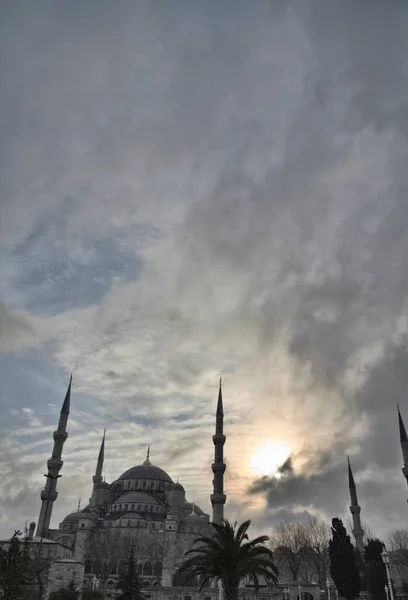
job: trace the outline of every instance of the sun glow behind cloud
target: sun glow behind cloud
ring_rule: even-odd
[[[271,440],[267,440],[254,450],[249,462],[249,471],[255,475],[269,475],[280,476],[277,472],[279,468],[287,459],[290,456],[291,450],[289,446],[283,442]]]

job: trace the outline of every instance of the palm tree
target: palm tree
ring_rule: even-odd
[[[200,592],[205,584],[220,580],[224,591],[226,600],[237,600],[240,581],[247,576],[254,584],[257,591],[259,587],[259,578],[263,577],[267,583],[273,585],[277,584],[278,569],[273,562],[273,552],[263,544],[268,540],[268,536],[261,536],[249,541],[247,531],[250,525],[250,520],[245,521],[237,529],[237,523],[232,524],[226,520],[221,524],[211,523],[215,533],[209,536],[201,535],[194,541],[195,548],[186,553],[195,555],[185,561],[180,570],[188,578],[197,576],[201,578]]]

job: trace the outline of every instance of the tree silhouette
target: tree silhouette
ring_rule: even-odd
[[[119,596],[117,596],[117,600],[145,600],[141,591],[142,585],[138,572],[137,564],[135,559],[134,546],[131,545],[125,568],[119,575],[117,588],[120,592]]]
[[[353,546],[341,519],[332,518],[332,538],[329,542],[330,573],[340,596],[350,600],[358,597],[360,590],[359,575]]]

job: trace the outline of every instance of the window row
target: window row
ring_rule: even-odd
[[[99,576],[117,575],[126,570],[126,560],[114,561],[116,560],[103,561],[99,559],[94,560],[89,558],[85,560],[85,574],[91,574]],[[161,577],[163,568],[160,561],[153,562],[148,560],[138,564],[138,575],[148,576]]]
[[[164,514],[165,510],[164,506],[157,506],[145,504],[129,504],[113,504],[110,508],[111,512],[124,511],[148,512],[154,512]]]

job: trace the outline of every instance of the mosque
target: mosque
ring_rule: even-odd
[[[105,433],[102,440],[93,481],[92,493],[87,506],[66,516],[55,530],[50,527],[53,507],[58,495],[57,486],[60,471],[63,465],[62,456],[63,446],[68,436],[67,429],[70,408],[72,377],[60,413],[58,426],[53,435],[54,443],[52,455],[47,464],[46,486],[41,493],[41,506],[36,535],[33,536],[33,523],[30,529],[32,540],[46,541],[47,549],[52,547],[56,559],[51,570],[49,592],[75,577],[85,589],[96,588],[103,589],[107,598],[114,598],[117,575],[129,552],[129,547],[133,545],[144,588],[152,588],[155,598],[160,588],[188,587],[196,589],[200,582],[185,579],[178,571],[186,552],[191,549],[198,534],[207,534],[211,531],[210,518],[200,507],[188,501],[183,484],[174,481],[168,473],[151,463],[149,447],[145,461],[141,465],[132,466],[111,483],[105,481],[103,475],[105,444]],[[213,439],[215,454],[212,466],[213,476],[213,491],[211,495],[212,513],[211,521],[221,523],[224,517],[224,506],[226,499],[224,491],[224,473],[226,468],[223,455],[223,449],[226,439],[223,430],[223,401],[220,381]],[[207,600],[211,600],[218,590],[211,588],[206,591]]]
[[[62,457],[63,446],[68,437],[67,428],[70,409],[72,377],[60,413],[58,426],[53,435],[54,441],[52,455],[47,464],[46,486],[41,492],[41,506],[36,535],[34,535],[35,523],[31,523],[27,539],[32,542],[37,557],[45,555],[49,561],[47,593],[64,586],[74,579],[81,589],[99,589],[108,598],[114,599],[118,574],[132,545],[134,549],[146,600],[220,600],[219,589],[207,586],[201,594],[197,589],[201,581],[185,579],[179,571],[186,552],[192,548],[197,535],[211,533],[210,516],[199,507],[187,500],[185,490],[181,483],[173,481],[170,475],[150,461],[150,448],[142,464],[131,467],[111,483],[105,481],[103,475],[105,444],[105,433],[102,440],[93,478],[92,492],[88,505],[66,516],[55,530],[50,527],[53,507],[58,495],[57,484],[63,464]],[[279,586],[274,590],[242,590],[242,600],[269,600],[273,597],[289,600],[317,600],[321,595],[320,585],[311,581],[293,582],[289,572],[285,572],[285,561],[280,559],[285,557],[285,547],[274,550],[275,561],[280,569]],[[213,491],[210,497],[212,506],[212,522],[222,523],[226,496],[224,492],[224,475],[226,467],[223,454],[225,441],[222,389],[220,381],[215,419],[213,474]],[[362,553],[364,532],[362,528],[356,486],[350,463],[348,459],[348,475],[355,545]],[[404,464],[402,471],[408,483],[408,436],[398,407],[399,432]]]

